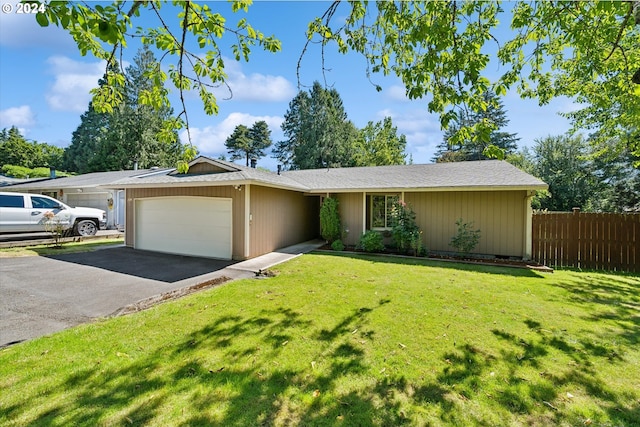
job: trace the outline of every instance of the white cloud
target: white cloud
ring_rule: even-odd
[[[406,90],[404,86],[398,85],[394,85],[389,87],[389,88],[385,90],[385,95],[390,99],[395,101],[408,102],[410,101],[406,94]]]
[[[53,56],[46,61],[50,66],[50,72],[56,77],[53,85],[45,96],[48,104],[53,110],[60,111],[85,112],[91,99],[90,90],[98,86],[98,80],[103,76],[105,69],[105,62],[103,61],[88,63],[76,61],[64,56]]]
[[[225,145],[226,139],[232,134],[235,127],[241,124],[250,127],[257,121],[265,121],[269,126],[272,132],[272,139],[275,141],[274,135],[280,131],[280,126],[284,119],[277,116],[255,116],[245,113],[235,112],[230,114],[221,122],[213,126],[209,126],[202,128],[197,128],[191,127],[190,131],[192,142],[198,149],[201,155],[216,157],[227,152]],[[186,129],[180,135],[182,143],[189,143]]]
[[[393,125],[397,127],[399,133],[409,134],[424,131],[435,132],[440,131],[440,125],[435,115],[429,113],[425,110],[417,109],[399,112],[389,109],[384,109],[377,112],[376,116],[381,120],[386,117],[392,117]]]
[[[442,138],[441,134],[435,133],[427,133],[419,132],[407,136],[407,152],[412,153],[413,162],[416,164],[420,164],[431,163],[437,149],[437,145],[441,142]]]
[[[64,30],[54,25],[50,25],[47,27],[42,27],[37,23],[33,14],[21,14],[15,13],[16,3],[3,2],[3,7],[11,6],[14,9],[12,13],[0,13],[0,45],[12,48],[52,48],[62,52],[72,48],[77,49],[72,37]]]
[[[376,115],[380,121],[385,117],[392,117],[393,125],[397,127],[399,134],[404,134],[407,141],[407,152],[412,154],[414,163],[430,163],[436,149],[437,144],[442,140],[442,133],[437,116],[429,113],[424,109],[411,109],[404,111],[396,111],[387,108],[377,112]]]
[[[285,78],[281,76],[266,75],[258,73],[254,73],[247,75],[242,71],[241,64],[232,59],[225,58],[225,70],[228,76],[227,83],[231,89],[232,100],[243,101],[272,102],[288,101],[295,95],[296,91],[293,85]],[[229,98],[228,89],[224,86],[218,90],[220,98]]]
[[[35,123],[35,116],[29,105],[25,105],[18,107],[12,107],[0,111],[0,128],[7,128],[13,126],[19,127],[21,131],[24,131],[24,127],[32,127]]]

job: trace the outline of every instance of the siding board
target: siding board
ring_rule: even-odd
[[[298,192],[251,185],[250,210],[252,218],[250,222],[250,246],[249,257],[254,257],[284,247],[309,240],[319,236],[319,196],[306,196]]]
[[[455,223],[460,217],[466,222],[473,222],[474,228],[481,230],[481,239],[475,252],[490,255],[500,255],[521,257],[524,239],[524,206],[522,202],[525,192],[517,191],[513,192],[473,192],[407,193],[406,201],[413,207],[416,214],[418,224],[423,231],[424,242],[429,250],[438,251],[455,251],[450,245],[450,240],[457,231]]]

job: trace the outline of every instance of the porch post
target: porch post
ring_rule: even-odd
[[[250,255],[250,244],[251,222],[252,216],[251,211],[250,194],[251,184],[244,184],[244,205],[245,210],[244,227],[244,258],[248,259]]]
[[[530,190],[527,190],[526,195],[524,199],[525,206],[524,207],[525,217],[524,219],[525,229],[523,247],[523,260],[530,260],[532,256],[532,217],[533,213],[531,205],[531,200],[534,194],[534,192]]]
[[[365,233],[366,231],[366,192],[363,191],[362,206],[362,231],[361,235]]]

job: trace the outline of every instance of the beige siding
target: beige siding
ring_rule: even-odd
[[[339,210],[343,229],[348,229],[349,231],[344,238],[344,243],[348,245],[355,245],[358,243],[363,232],[363,211],[364,207],[363,200],[363,193],[341,193],[333,196],[338,198],[339,204]]]
[[[126,189],[126,217],[125,244],[130,247],[134,246],[135,227],[134,222],[134,200],[140,198],[175,196],[193,196],[230,198],[233,200],[232,209],[232,230],[233,234],[232,249],[232,255],[233,259],[244,259],[244,194],[231,186],[224,186],[222,187],[176,187],[160,188]],[[205,223],[202,227],[206,227]]]
[[[316,238],[319,234],[319,196],[306,196],[299,192],[269,188],[252,185],[250,191],[250,211],[251,215],[250,230],[250,258],[290,245]]]
[[[525,237],[525,191],[496,191],[494,192],[461,192],[405,193],[405,200],[414,209],[419,227],[423,230],[425,243],[429,250],[440,251],[455,251],[448,243],[457,230],[455,223],[457,219],[461,218],[466,222],[473,222],[474,228],[481,229],[481,237],[480,242],[474,252],[484,254],[522,257]]]
[[[229,172],[229,171],[220,167],[206,162],[197,163],[189,167],[188,175],[196,174],[215,173],[225,173]]]

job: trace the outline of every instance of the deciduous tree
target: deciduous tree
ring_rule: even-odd
[[[373,166],[405,164],[406,158],[406,137],[402,134],[398,135],[397,128],[393,126],[391,117],[385,117],[383,120],[375,123],[370,121],[365,127],[358,132],[358,137],[355,141],[354,146],[354,160],[355,166]]]
[[[62,161],[63,149],[59,147],[45,143],[39,143],[36,141],[28,141],[21,133],[17,127],[13,126],[9,129],[5,128],[0,131],[0,166],[9,165],[17,166],[31,169],[45,167],[52,167],[58,169],[62,167]]]
[[[598,191],[598,182],[594,174],[594,167],[593,162],[589,160],[589,144],[582,136],[563,136],[550,136],[536,141],[533,151],[534,174],[548,184],[550,196],[540,200],[541,208],[553,211],[570,211],[574,207],[585,208],[591,196]]]
[[[536,98],[542,105],[561,94],[572,98],[585,107],[569,115],[576,127],[597,129],[601,139],[628,144],[637,155],[640,148],[637,137],[640,112],[640,7],[637,1],[620,2],[598,1],[563,2],[555,1],[511,2],[508,16],[499,2],[489,1],[414,1],[332,2],[324,14],[310,22],[307,35],[310,43],[318,40],[324,48],[334,42],[340,52],[355,52],[364,56],[369,64],[368,77],[373,73],[394,74],[401,78],[410,99],[429,97],[428,111],[439,114],[442,127],[446,128],[457,117],[455,107],[465,105],[474,111],[485,110],[484,92],[492,89],[499,97],[514,89],[524,98]],[[113,65],[118,49],[125,46],[128,37],[134,36],[159,50],[165,63],[153,72],[151,89],[144,92],[144,102],[150,105],[170,105],[164,81],[169,79],[179,92],[193,90],[201,95],[205,112],[217,114],[218,106],[210,87],[225,82],[222,40],[228,36],[231,53],[236,60],[248,60],[254,46],[276,53],[281,47],[279,40],[255,30],[243,16],[233,24],[223,14],[212,11],[208,4],[189,1],[173,3],[178,12],[159,2],[116,2],[107,6],[96,3],[63,1],[50,3],[35,19],[43,26],[54,24],[62,27],[73,36],[82,54],[91,53]],[[108,84],[94,91],[94,109],[107,112],[121,102],[122,92],[114,89],[124,84],[122,73],[108,72],[106,78]],[[181,113],[167,124],[176,128],[189,123],[184,102]],[[250,1],[231,1],[231,12],[248,11]],[[510,31],[500,31],[500,20],[510,16]],[[140,26],[143,17],[158,19],[151,27]],[[618,138],[624,132],[631,132],[631,138]],[[489,135],[486,130],[478,129],[481,135]]]

